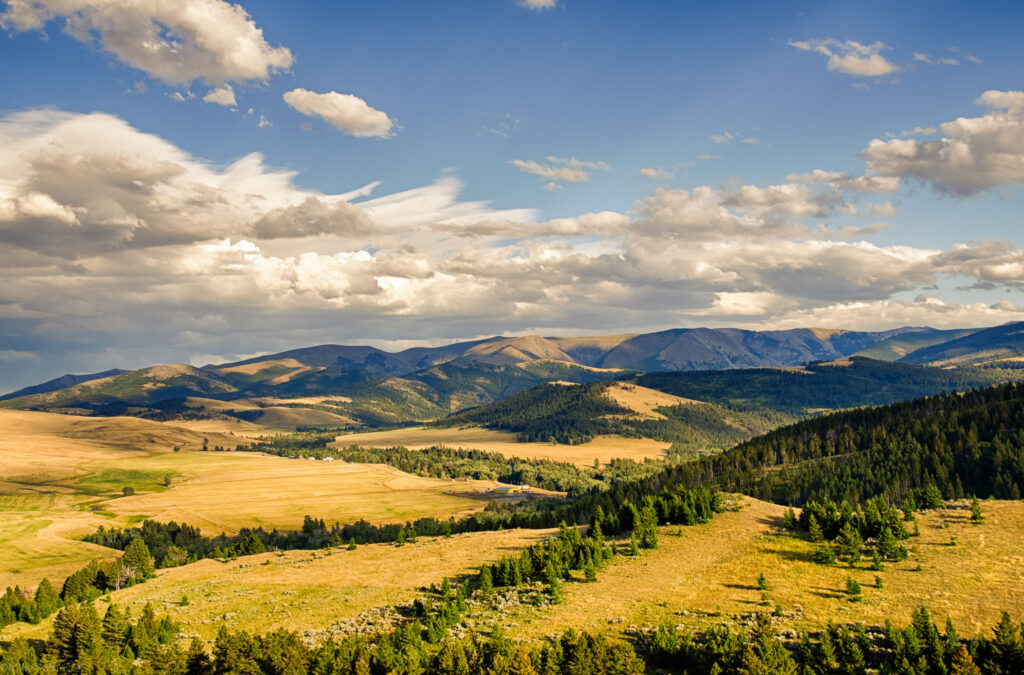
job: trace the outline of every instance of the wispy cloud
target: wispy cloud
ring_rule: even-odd
[[[593,170],[610,171],[611,167],[608,163],[601,161],[583,161],[574,157],[564,158],[548,155],[543,162],[531,160],[514,159],[509,162],[522,172],[538,176],[551,181],[542,188],[548,191],[553,191],[563,189],[561,183],[570,182],[576,183],[589,181]]]
[[[884,57],[881,52],[889,48],[882,42],[866,44],[851,40],[840,41],[830,38],[799,41],[790,40],[788,44],[802,51],[814,52],[826,56],[828,69],[855,77],[877,77],[891,74],[901,70],[898,66]]]

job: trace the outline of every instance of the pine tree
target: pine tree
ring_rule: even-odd
[[[758,590],[763,591],[768,591],[768,583],[766,578],[763,572],[761,572],[758,577],[757,582],[757,586]]]
[[[903,507],[904,516],[904,520],[908,522],[914,520],[914,514],[918,507],[912,494],[905,499]]]
[[[808,536],[811,542],[817,542],[823,541],[824,537],[821,527],[816,517],[812,513],[808,519]]]
[[[796,525],[796,518],[794,510],[791,508],[787,508],[784,513],[783,518],[783,525],[786,529],[791,530],[795,529]]]
[[[36,590],[34,597],[37,612],[40,618],[48,616],[57,610],[62,605],[60,597],[48,579],[44,578],[40,583]]]
[[[485,599],[490,598],[493,593],[493,579],[490,565],[486,564],[482,566],[479,576],[481,593]]]
[[[120,653],[123,648],[126,644],[131,630],[131,624],[127,615],[117,605],[113,603],[109,605],[102,621],[102,636],[104,641],[115,648],[116,653]]]
[[[63,666],[83,672],[102,671],[101,658],[102,640],[100,622],[91,604],[69,604],[59,612],[54,620],[51,639],[47,650],[56,655]]]
[[[119,561],[124,571],[125,578],[132,582],[145,580],[153,576],[154,572],[153,561],[148,547],[142,539],[133,539],[126,548],[123,555]]]
[[[976,496],[972,499],[971,512],[971,522],[976,525],[982,523],[984,519],[981,509],[979,501]]]
[[[851,577],[848,577],[846,583],[846,590],[852,601],[860,601],[862,591],[861,586],[856,580]]]
[[[982,672],[976,664],[972,656],[964,646],[960,646],[953,657],[950,671],[950,675],[982,675]]]
[[[861,559],[861,549],[863,545],[863,540],[858,530],[848,522],[842,528],[837,539],[841,554],[848,560],[851,565],[852,565]]]

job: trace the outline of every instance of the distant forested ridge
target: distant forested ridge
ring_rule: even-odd
[[[955,390],[960,391],[998,383],[1006,380],[1006,373],[968,368],[949,370],[902,363],[895,363],[860,357],[852,357],[843,362],[811,363],[799,369],[761,368],[721,371],[674,372],[655,372],[639,375],[635,380],[637,384],[671,394],[716,404],[742,408],[765,408],[802,416],[810,412],[873,405],[881,405]]]
[[[815,418],[776,430],[713,457],[666,468],[666,482],[684,485],[710,484],[778,502],[799,505],[811,500],[834,500],[861,503],[877,495],[892,503],[900,503],[913,491],[935,486],[946,499],[971,495],[1019,500],[1024,490],[1024,385],[1009,384],[962,393],[951,393],[873,408],[850,410]]]
[[[469,410],[435,422],[439,427],[472,424],[515,432],[521,442],[585,443],[600,435],[615,434],[630,437],[645,437],[672,443],[674,453],[712,448],[723,449],[795,419],[789,415],[768,410],[754,411],[731,410],[700,402],[695,402],[657,408],[661,418],[643,417],[617,403],[606,392],[615,382],[606,381],[575,385],[546,383],[494,403]]]

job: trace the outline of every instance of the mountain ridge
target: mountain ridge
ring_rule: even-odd
[[[973,364],[979,360],[1003,360],[999,367],[1014,367],[1013,359],[1024,354],[1024,326],[1024,322],[980,329],[946,330],[908,326],[882,331],[809,328],[758,331],[734,328],[681,328],[655,332],[576,337],[500,336],[458,342],[438,347],[415,347],[394,352],[367,345],[315,345],[198,368],[184,364],[59,378],[0,397],[1,407],[55,409],[149,406],[166,400],[192,397],[229,400],[251,397],[360,396],[377,406],[443,414],[500,399],[545,380],[590,381],[610,378],[629,371],[650,373],[799,367],[809,363],[840,360],[857,354],[921,365],[939,363],[947,367]],[[379,423],[401,423],[401,414],[374,418]]]

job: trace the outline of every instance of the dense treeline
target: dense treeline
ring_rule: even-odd
[[[58,593],[49,580],[44,578],[40,583],[33,594],[27,594],[19,587],[7,588],[5,592],[0,598],[0,629],[15,622],[37,623],[57,610],[63,603]]]
[[[768,409],[804,416],[810,411],[886,404],[954,390],[965,390],[995,383],[1007,379],[1002,371],[987,371],[972,369],[943,369],[900,363],[893,363],[852,356],[848,365],[840,366],[823,363],[811,363],[804,367],[803,372],[790,369],[765,368],[713,371],[646,373],[635,378],[637,384],[675,395],[732,407]]]
[[[900,630],[887,622],[884,630],[868,632],[863,625],[853,628],[828,625],[814,638],[805,632],[798,641],[784,642],[778,638],[767,615],[759,615],[751,635],[739,634],[727,628],[716,628],[694,634],[678,632],[672,625],[661,626],[656,633],[641,640],[645,655],[650,663],[675,672],[684,672],[690,675],[713,673],[741,673],[829,675],[862,675],[868,672],[907,675],[1004,675],[1024,672],[1024,631],[1005,612],[989,638],[978,636],[968,640],[962,640],[948,618],[942,631],[937,627],[925,608],[914,611],[911,624]]]
[[[599,469],[585,469],[569,463],[542,459],[529,459],[505,456],[499,453],[434,446],[423,450],[410,450],[404,447],[366,448],[355,446],[344,448],[321,446],[292,446],[286,436],[238,447],[243,451],[257,451],[291,458],[338,459],[355,463],[376,463],[389,465],[411,474],[439,478],[470,478],[480,480],[494,480],[509,484],[528,485],[542,489],[577,494],[595,487],[606,488],[614,481],[632,479],[659,471],[661,464],[653,461],[638,463],[631,460],[617,459]]]
[[[462,639],[444,635],[433,641],[430,631],[415,616],[389,633],[377,637],[351,636],[314,646],[307,645],[298,634],[282,630],[258,636],[221,629],[209,654],[195,638],[187,645],[175,638],[179,630],[166,616],[158,621],[148,605],[136,621],[114,604],[108,607],[102,621],[91,604],[71,605],[58,613],[50,638],[42,644],[16,639],[0,655],[0,670],[13,673],[68,672],[123,674],[154,671],[168,675],[212,675],[220,673],[249,673],[266,675],[404,673],[435,673],[441,675],[535,675],[559,673],[637,675],[651,669],[697,675],[736,673],[839,675],[873,672],[913,675],[1007,675],[1024,671],[1024,630],[1005,613],[989,635],[962,639],[949,619],[940,630],[924,607],[914,612],[911,623],[901,629],[888,622],[883,630],[828,625],[815,634],[804,633],[796,640],[780,640],[766,615],[759,615],[750,634],[721,627],[688,634],[666,624],[652,634],[642,634],[632,643],[612,640],[603,635],[571,631],[539,643],[514,643],[496,627],[486,636],[478,631]],[[459,602],[450,591],[447,602]]]
[[[201,558],[219,558],[263,552],[267,550],[319,549],[351,543],[358,544],[396,542],[420,536],[440,536],[470,532],[517,528],[542,529],[558,527],[560,523],[591,524],[598,513],[602,514],[604,531],[616,534],[634,529],[636,504],[650,502],[659,523],[691,524],[708,520],[721,507],[718,493],[702,487],[695,490],[667,489],[659,494],[651,478],[606,490],[594,489],[571,502],[548,500],[520,508],[501,507],[455,520],[440,521],[433,518],[423,518],[411,523],[374,525],[362,520],[355,523],[327,525],[323,520],[306,516],[302,528],[292,532],[266,531],[261,528],[243,529],[236,535],[203,536],[196,528],[184,524],[147,521],[137,528],[109,529],[102,527],[84,539],[89,542],[117,549],[146,546],[146,554],[154,557],[159,567],[168,567]]]
[[[793,505],[828,499],[859,504],[876,495],[891,503],[901,503],[910,495],[934,486],[943,498],[959,498],[970,495],[1020,500],[1024,486],[1024,385],[1010,384],[958,394],[947,394],[873,408],[839,412],[775,430],[721,454],[687,464],[667,467],[664,480],[684,485],[715,484],[724,489],[740,491],[753,496]]]

